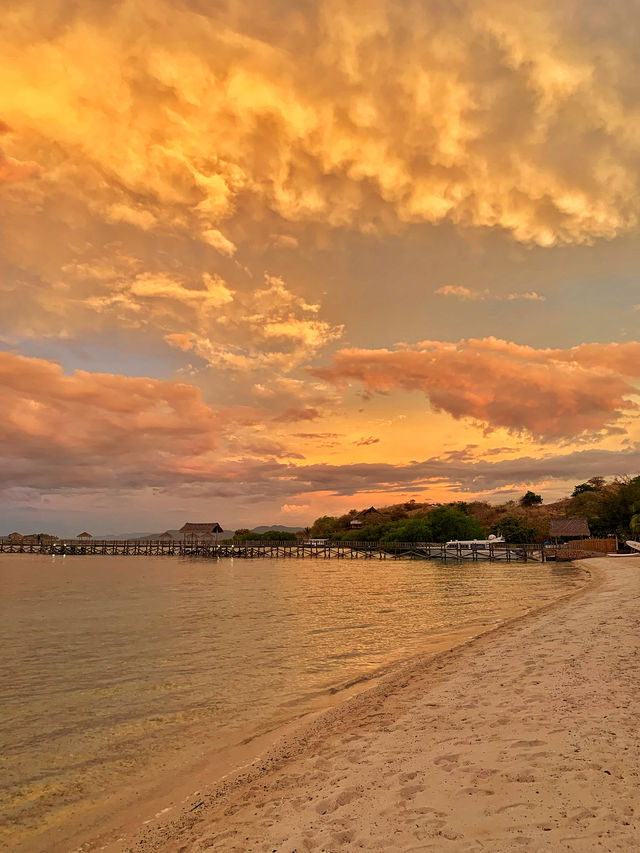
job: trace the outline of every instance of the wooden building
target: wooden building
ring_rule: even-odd
[[[350,528],[354,529],[358,529],[364,526],[365,523],[370,523],[378,521],[382,518],[381,514],[375,507],[371,506],[357,514],[350,522]]]
[[[83,532],[80,534],[78,534],[76,538],[80,540],[85,540],[92,539],[92,535],[87,532]]]

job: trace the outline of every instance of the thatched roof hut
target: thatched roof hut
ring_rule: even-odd
[[[555,539],[564,538],[568,539],[573,538],[589,538],[591,534],[586,518],[551,518],[549,525],[549,535]]]
[[[199,539],[205,537],[210,538],[218,534],[223,532],[223,528],[216,522],[200,523],[193,523],[189,522],[184,524],[180,531],[185,539],[186,538]]]

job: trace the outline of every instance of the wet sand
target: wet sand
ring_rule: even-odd
[[[273,749],[251,767],[207,792],[203,789],[185,800],[182,815],[162,826],[151,826],[121,849],[189,853],[197,851],[332,851],[354,849],[396,851],[564,851],[637,850],[640,836],[638,790],[640,754],[640,558],[602,559],[583,562],[593,579],[589,587],[531,616],[526,616],[429,661],[418,662],[283,737]]]

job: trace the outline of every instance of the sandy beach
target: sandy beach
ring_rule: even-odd
[[[164,825],[149,827],[127,850],[190,853],[197,851],[332,851],[352,849],[408,851],[554,851],[637,850],[639,833],[640,695],[640,558],[585,560],[593,579],[585,590],[426,662],[415,663],[289,735],[250,768],[207,792],[204,788],[185,803],[182,815]]]

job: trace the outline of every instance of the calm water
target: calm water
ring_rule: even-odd
[[[556,597],[582,583],[582,574],[570,565],[466,564],[459,566],[414,561],[286,560],[193,561],[175,558],[0,555],[0,646],[0,772],[3,782],[0,813],[9,818],[0,837],[8,850],[32,849],[44,828],[62,839],[68,826],[83,820],[83,814],[137,773],[168,772],[179,763],[185,745],[197,741],[211,752],[273,727],[318,705],[332,690],[395,661],[457,640]]]

